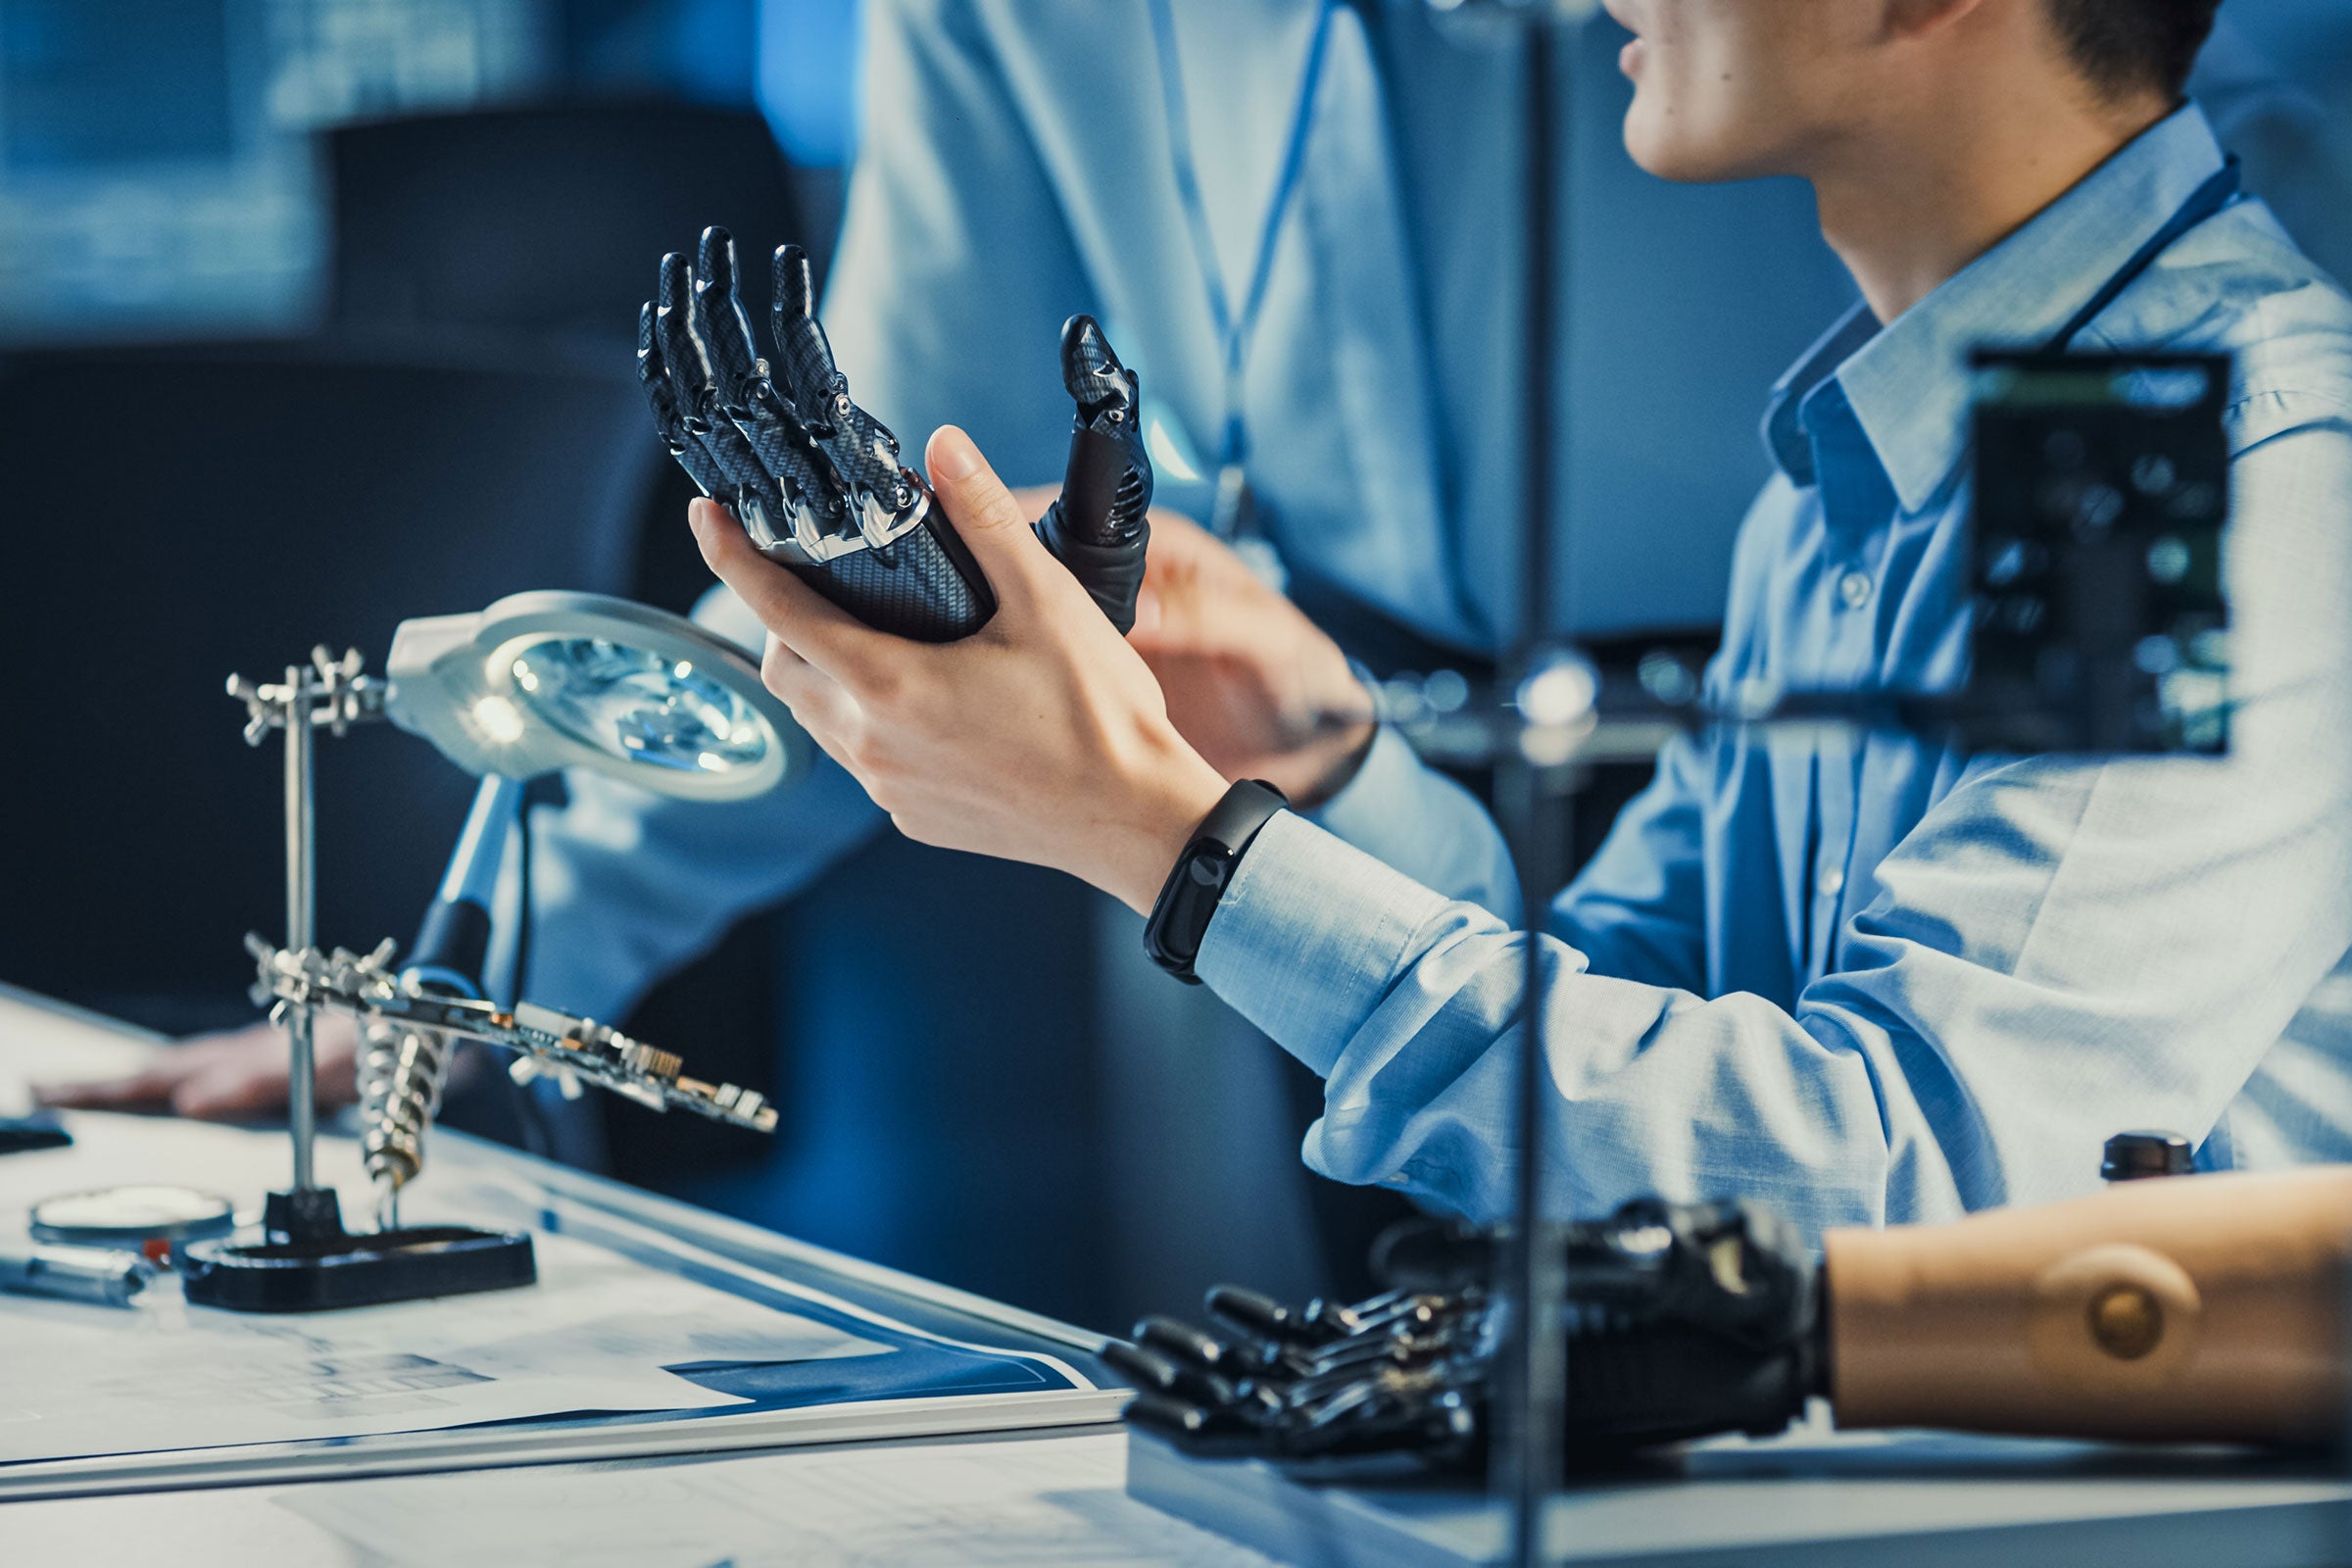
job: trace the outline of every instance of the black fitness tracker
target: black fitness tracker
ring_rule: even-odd
[[[1235,783],[1199,826],[1166,880],[1148,918],[1145,935],[1146,950],[1154,963],[1187,984],[1200,984],[1193,968],[1211,919],[1242,857],[1266,822],[1290,805],[1281,791],[1261,781],[1246,780]]]

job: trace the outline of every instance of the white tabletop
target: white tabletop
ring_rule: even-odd
[[[658,1460],[81,1499],[0,1504],[0,1557],[13,1565],[177,1565],[181,1568],[373,1568],[496,1563],[508,1568],[559,1560],[567,1568],[706,1568],[714,1564],[915,1568],[963,1563],[1049,1568],[1118,1564],[1164,1568],[1252,1567],[1270,1561],[1124,1495],[1125,1438],[1117,1433],[845,1446],[714,1460]]]
[[[719,1457],[642,1459],[0,1503],[0,1564],[352,1565],[564,1564],[696,1568],[718,1563],[1145,1565],[1260,1564],[1268,1561],[1124,1496],[1126,1439],[1115,1427],[1067,1432],[802,1446]],[[0,1114],[24,1105],[27,1085],[133,1071],[163,1046],[140,1031],[0,985]],[[159,1119],[137,1122],[139,1150],[112,1150],[110,1177],[128,1155],[151,1156],[157,1180],[222,1147],[220,1132]],[[216,1173],[241,1190],[279,1172],[272,1168]],[[328,1141],[336,1176],[353,1176],[348,1140]],[[129,1118],[78,1118],[118,1135]]]
[[[29,1086],[36,1084],[62,1084],[126,1075],[142,1068],[165,1048],[157,1038],[130,1025],[88,1013],[0,983],[0,1115],[22,1114],[30,1107]]]

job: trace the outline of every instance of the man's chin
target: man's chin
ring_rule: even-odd
[[[1651,117],[1638,104],[1627,118],[1624,133],[1625,146],[1633,162],[1645,172],[1667,181],[1697,184],[1737,181],[1768,172],[1721,148],[1677,127],[1663,116]]]

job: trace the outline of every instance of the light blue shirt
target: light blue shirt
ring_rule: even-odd
[[[1149,10],[1140,0],[872,0],[867,13],[864,132],[823,314],[855,394],[916,451],[936,424],[960,422],[1014,483],[1053,483],[1065,462],[1071,409],[1057,372],[1058,332],[1070,313],[1095,313],[1195,447],[1212,449],[1223,420],[1221,356],[1175,185]],[[1297,194],[1279,241],[1244,386],[1255,489],[1292,569],[1445,646],[1492,653],[1515,604],[1517,244],[1505,241],[1518,201],[1521,68],[1509,51],[1447,45],[1420,7],[1391,7],[1377,41],[1350,10],[1337,17]],[[1852,289],[1817,235],[1808,192],[1788,182],[1689,190],[1642,175],[1619,146],[1627,91],[1610,45],[1595,43],[1569,97],[1582,158],[1571,199],[1580,386],[1610,389],[1574,427],[1575,514],[1586,520],[1568,559],[1581,630],[1706,621],[1721,608],[1734,526],[1767,465],[1751,440],[1756,397]],[[570,808],[545,816],[535,841],[532,996],[606,1018],[622,1016],[657,977],[712,944],[740,915],[789,897],[888,825],[848,776],[826,761],[805,787],[738,806],[663,803],[626,786],[574,777]],[[1179,0],[1174,8],[1205,214],[1229,287],[1247,278],[1298,90],[1317,0]],[[1206,488],[1161,464],[1159,501],[1205,517]],[[706,612],[757,646],[757,623],[722,601]],[[1692,441],[1721,456],[1688,463]]]
[[[1138,0],[870,0],[862,148],[824,314],[857,395],[915,447],[937,422],[962,422],[1008,477],[1049,482],[1061,466],[1070,416],[1054,360],[1060,321],[1090,310],[1197,439],[1218,429],[1220,380],[1200,273],[1173,187],[1147,8]],[[1520,69],[1509,53],[1446,47],[1419,7],[1390,7],[1385,40],[1368,39],[1352,12],[1339,17],[1292,221],[1284,229],[1245,388],[1259,490],[1292,566],[1442,643],[1491,652],[1506,629],[1515,518],[1518,127]],[[1579,153],[1568,214],[1575,338],[1566,597],[1583,631],[1704,619],[1722,607],[1739,516],[1771,466],[1752,437],[1756,407],[1774,376],[1853,295],[1814,229],[1809,194],[1788,182],[1699,189],[1666,185],[1635,171],[1617,142],[1627,90],[1602,23],[1568,100]],[[846,773],[823,762],[802,787],[740,805],[677,804],[585,775],[534,837],[535,942],[528,995],[603,1018],[621,1018],[655,981],[716,942],[739,917],[792,896],[888,825]],[[1299,82],[1313,0],[1183,0],[1175,7],[1206,212],[1228,281],[1245,276]],[[1482,811],[1390,740],[1325,820],[1426,887],[1511,913],[1511,885]],[[2241,57],[2226,76],[2225,139],[2249,151],[2254,189],[2293,185],[2306,212],[2352,212],[2352,181],[2312,109]],[[721,595],[705,617],[756,646],[757,622]],[[1163,466],[1162,499],[1188,505],[1187,487]]]
[[[2229,416],[2236,499],[2226,544],[2238,710],[2228,760],[1976,759],[1894,734],[1721,733],[1673,745],[1593,863],[1548,911],[1545,1054],[1556,1144],[1545,1152],[1561,1212],[1596,1213],[1634,1195],[1763,1198],[1811,1227],[1934,1219],[2093,1189],[2104,1136],[2137,1126],[2188,1133],[2208,1169],[2352,1156],[2352,1041],[2297,1014],[2352,947],[2352,307],[2301,254],[2259,201],[2241,201],[2178,243],[2083,335],[2080,347],[2230,351],[2238,361]],[[1967,352],[1976,345],[2044,343],[2223,166],[2207,118],[2191,106],[2151,130],[2035,220],[1883,330],[1865,310],[1849,315],[1781,382],[1765,429],[1776,472],[1746,516],[1736,555],[1726,644],[1707,676],[1715,692],[1758,676],[1790,688],[1952,689],[1965,675],[1968,640]],[[1198,968],[1215,990],[1329,1081],[1306,1158],[1339,1180],[1392,1183],[1441,1206],[1491,1219],[1506,1209],[1524,940],[1509,927],[1501,845],[1484,815],[1424,779],[1390,738],[1328,815],[1360,849],[1297,816],[1277,817],[1251,848],[1208,931]],[[1449,846],[1455,881],[1402,875],[1427,844]],[[1487,845],[1487,870],[1462,863],[1469,843]]]

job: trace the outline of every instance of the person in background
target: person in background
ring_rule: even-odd
[[[1152,397],[1162,502],[1248,543],[1253,569],[1279,561],[1297,615],[1209,536],[1161,517],[1147,619],[1134,638],[1180,729],[1220,772],[1277,781],[1313,822],[1375,852],[1416,884],[1516,920],[1513,877],[1475,802],[1367,724],[1309,733],[1298,691],[1340,691],[1351,658],[1379,670],[1476,662],[1511,638],[1522,279],[1513,269],[1522,69],[1510,45],[1460,46],[1422,6],[1264,0],[1010,7],[978,0],[869,0],[863,142],[825,319],[860,401],[904,432],[959,418],[1006,473],[1041,482],[1058,470],[1068,420],[1050,354],[1061,318],[1081,309],[1102,317]],[[1671,189],[1620,158],[1587,152],[1568,194],[1577,346],[1567,507],[1580,521],[1566,597],[1578,632],[1699,620],[1714,612],[1728,576],[1729,529],[1772,464],[1752,440],[1757,398],[1853,287],[1814,229],[1811,193],[1790,181]],[[536,835],[534,998],[613,1018],[746,913],[794,895],[886,824],[853,777],[830,764],[795,794],[733,808],[680,807],[587,778]],[[2328,122],[2226,29],[2212,52],[2217,129],[2249,154],[2253,187],[2318,222],[2352,209],[2352,185]],[[282,1102],[282,1053],[260,1030],[194,1044],[149,1075],[76,1098],[233,1116]],[[1589,48],[1562,110],[1583,149],[1612,148],[1629,97],[1608,50]],[[1328,1121],[1309,1138],[1311,1160],[1352,1180],[1393,1175],[1336,1146]],[[1812,956],[1792,956],[1762,994],[1794,1000]],[[721,595],[705,618],[756,641],[748,612]],[[349,1095],[349,1045],[322,1056],[322,1090]],[[1246,479],[1247,506],[1219,508],[1221,469]],[[896,1097],[905,1115],[955,1116],[915,1095]]]
[[[1380,784],[1387,819],[1357,847],[1290,811],[1254,809],[1189,968],[1328,1082],[1307,1158],[1341,1181],[1389,1184],[1482,1222],[1508,1213],[1525,944],[1542,948],[1553,1201],[1562,1215],[1600,1212],[1641,1194],[1762,1199],[1808,1227],[1925,1221],[2091,1189],[2105,1137],[2133,1125],[2185,1131],[2209,1170],[2352,1155],[2352,1056],[2298,1042],[2293,1020],[2352,943],[2352,303],[2239,185],[2204,113],[2182,95],[2219,0],[1612,0],[1636,91],[1624,137],[1641,167],[1681,182],[1800,175],[1862,296],[1775,386],[1763,429],[1776,468],[1741,525],[1722,651],[1706,676],[1719,701],[1750,682],[1865,692],[1956,689],[1970,649],[1968,354],[1984,343],[2230,354],[2233,750],[2223,760],[1967,756],[1946,740],[1894,733],[1711,731],[1668,745],[1653,783],[1534,932],[1397,869],[1414,852],[1505,858],[1492,820],[1453,795]],[[1149,912],[1202,823],[1264,796],[1170,717],[1176,702],[1038,543],[968,434],[946,426],[928,447],[933,482],[1003,602],[995,621],[964,643],[923,648],[866,629],[758,553],[721,507],[698,501],[691,521],[707,560],[773,634],[764,674],[813,737],[915,839],[1061,868]],[[1315,640],[1294,608],[1190,535],[1192,582],[1160,581],[1155,614],[1238,643]],[[1267,708],[1328,713],[1365,705],[1329,654],[1268,669]],[[1315,797],[1359,791],[1370,760],[1288,751]]]

